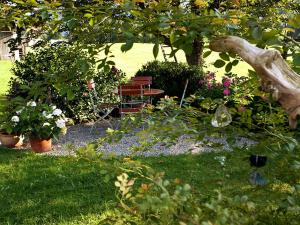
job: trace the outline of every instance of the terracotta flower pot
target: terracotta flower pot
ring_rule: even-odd
[[[8,134],[0,133],[0,139],[1,145],[5,146],[10,148],[19,147],[23,144],[23,139],[19,137],[21,136],[19,136],[14,134]]]
[[[52,145],[52,141],[51,137],[50,139],[44,139],[32,138],[31,136],[30,140],[30,144],[33,151],[37,153],[41,153],[51,151]]]

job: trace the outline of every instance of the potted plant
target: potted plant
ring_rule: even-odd
[[[0,127],[0,139],[1,145],[11,148],[14,147],[18,147],[22,145],[23,141],[23,140],[20,135],[20,130],[18,125],[19,119],[19,117],[13,115],[9,110],[5,109],[1,116]]]
[[[42,104],[38,104],[34,101],[30,101],[23,107],[17,112],[15,116],[19,118],[18,125],[21,133],[29,136],[29,140],[33,151],[38,152],[46,152],[51,150],[52,146],[52,138],[56,138],[60,134],[66,132],[66,119],[62,111],[53,105]]]

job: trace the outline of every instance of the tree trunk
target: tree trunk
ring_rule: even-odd
[[[274,100],[278,100],[281,105],[289,115],[289,122],[290,128],[295,129],[297,126],[297,116],[300,115],[300,76],[291,69],[277,50],[268,50],[259,48],[253,45],[241,38],[233,36],[226,36],[217,38],[211,41],[210,46],[211,50],[219,52],[229,52],[237,54],[245,61],[252,66],[261,79],[261,84],[265,91],[272,93]]]
[[[202,37],[194,40],[192,46],[193,49],[191,53],[189,54],[185,54],[187,62],[190,65],[194,65],[202,67],[203,65],[203,59],[202,57],[204,45],[203,39]]]

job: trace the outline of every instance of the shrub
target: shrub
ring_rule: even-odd
[[[239,77],[235,74],[227,73],[227,77],[223,77],[222,82],[217,82],[213,73],[208,73],[200,82],[200,88],[195,94],[193,106],[199,107],[202,111],[209,113],[214,113],[219,104],[225,104],[230,110],[233,117],[233,121],[238,123],[239,127],[250,129],[264,128],[275,129],[285,129],[287,126],[287,115],[279,104],[273,101],[270,94],[260,91],[260,83],[255,73],[249,70],[249,77]]]
[[[111,71],[107,73],[94,68],[95,62],[92,57],[90,57],[88,53],[77,46],[62,42],[50,45],[44,43],[34,48],[34,51],[30,52],[22,61],[16,62],[12,70],[14,77],[10,82],[10,88],[8,94],[9,99],[13,99],[19,96],[28,100],[33,99],[40,102],[52,103],[56,105],[64,111],[67,117],[74,119],[76,121],[81,121],[94,119],[93,106],[87,89],[86,80],[93,78],[97,84],[95,89],[99,92],[98,97],[100,101],[104,102],[108,99],[112,101],[111,91],[118,85],[118,80],[125,76],[123,73],[115,73]]]
[[[194,66],[188,66],[187,64],[171,62],[166,62],[152,61],[143,66],[136,74],[137,76],[141,76],[145,75],[153,77],[153,83],[152,87],[155,88],[163,89],[166,95],[173,96],[181,97],[183,93],[185,85],[187,79],[189,79],[189,84],[188,84],[185,96],[192,94],[199,88],[198,84],[203,74],[201,68]]]

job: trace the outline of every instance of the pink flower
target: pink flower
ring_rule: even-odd
[[[212,84],[211,83],[207,83],[207,88],[210,89],[212,88]]]
[[[230,91],[227,87],[225,90],[224,88],[223,94],[226,96],[230,95]]]
[[[225,80],[224,78],[223,85],[226,89],[227,88],[230,86],[231,82],[231,80],[227,78]]]
[[[208,72],[207,77],[205,77],[209,80],[211,80],[215,79],[215,74],[212,72]]]
[[[199,85],[202,85],[206,82],[204,80],[200,80],[199,83]]]

